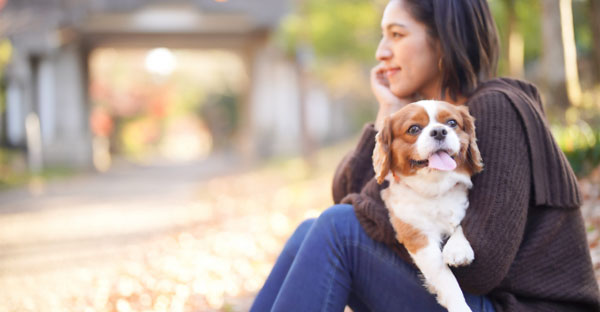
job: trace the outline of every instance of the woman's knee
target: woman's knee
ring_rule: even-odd
[[[312,218],[311,219],[307,219],[302,222],[296,229],[292,235],[288,240],[284,248],[284,251],[292,255],[296,254],[308,232],[314,223],[315,223],[316,219]]]
[[[294,234],[299,233],[305,235],[305,234],[315,222],[316,218],[309,218],[300,223],[296,229]]]
[[[340,228],[349,228],[349,226],[345,226],[339,227],[339,225],[350,223],[351,224],[359,224],[354,213],[353,206],[346,204],[338,204],[330,207],[321,213],[321,215],[316,219],[308,219],[304,221],[297,227],[295,231],[289,239],[284,248],[284,252],[290,255],[295,256],[308,233],[313,227],[317,227],[320,230],[324,230],[327,232],[335,231],[336,232],[341,232]]]
[[[339,225],[349,223],[354,223],[358,224],[355,213],[352,205],[346,204],[339,204],[330,207],[321,213],[314,225],[320,227],[326,226],[327,227],[335,225]]]

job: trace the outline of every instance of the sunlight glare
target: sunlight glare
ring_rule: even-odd
[[[145,59],[145,67],[147,71],[153,74],[157,74],[161,76],[169,76],[176,69],[177,65],[177,61],[176,57],[169,49],[165,48],[157,48],[148,52]]]

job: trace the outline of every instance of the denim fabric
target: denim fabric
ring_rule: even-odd
[[[319,218],[304,221],[287,242],[265,284],[255,299],[251,311],[255,312],[272,311],[343,311],[346,304],[356,312],[369,311],[446,311],[424,287],[417,270],[397,256],[392,250],[383,244],[373,240],[365,233],[355,215],[352,205],[335,205],[323,212]],[[465,293],[466,301],[473,311],[495,311],[488,297]]]

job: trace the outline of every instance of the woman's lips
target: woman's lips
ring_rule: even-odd
[[[388,79],[394,75],[401,70],[400,69],[399,67],[394,67],[396,68],[390,68],[386,69],[386,75],[388,78]]]

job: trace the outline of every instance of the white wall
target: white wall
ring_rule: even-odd
[[[26,109],[23,95],[24,91],[16,80],[8,80],[6,99],[7,139],[10,144],[16,146],[25,144],[25,133],[24,118]]]
[[[292,62],[283,56],[282,52],[273,47],[267,45],[257,51],[253,64],[254,71],[251,80],[251,98],[250,105],[252,130],[258,154],[263,156],[285,154],[296,154],[301,152],[302,146],[300,108],[301,110],[300,95],[300,85],[295,66]],[[331,115],[330,102],[324,89],[315,84],[308,83],[305,91],[307,132],[311,137],[311,141],[316,142],[325,140],[330,134]]]
[[[77,46],[71,45],[60,48],[60,52],[43,60],[40,65],[40,73],[39,88],[44,91],[39,103],[40,117],[44,150],[44,160],[46,164],[65,165],[72,167],[91,167],[92,163],[91,137],[89,129],[89,120],[85,94],[86,85],[82,61]]]
[[[89,132],[87,106],[85,96],[86,89],[84,68],[79,50],[76,45],[69,45],[47,50],[31,50],[26,45],[16,48],[18,54],[13,61],[7,77],[8,81],[7,96],[7,134],[10,144],[24,146],[26,141],[25,118],[29,113],[34,112],[39,116],[43,159],[44,166],[61,166],[83,168],[90,168],[92,163],[91,144],[91,136]],[[39,59],[36,72],[33,64],[30,60],[30,55],[36,55]]]

